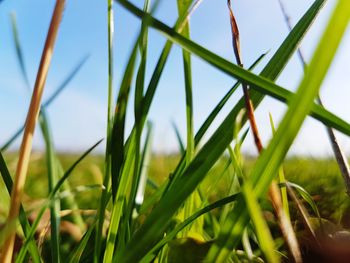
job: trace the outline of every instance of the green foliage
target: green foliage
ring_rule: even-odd
[[[190,39],[190,27],[188,19],[202,1],[177,1],[179,15],[174,27],[169,27],[152,16],[160,1],[156,1],[151,8],[150,1],[144,1],[143,11],[127,0],[107,0],[108,54],[108,99],[105,155],[101,156],[87,156],[101,141],[97,143],[80,156],[59,155],[55,151],[45,107],[49,105],[74,77],[86,60],[82,60],[42,108],[40,116],[40,123],[46,147],[45,164],[42,156],[36,161],[32,161],[26,189],[31,199],[44,198],[39,206],[26,210],[21,206],[19,221],[21,226],[20,237],[23,243],[16,257],[16,262],[66,261],[71,262],[202,262],[280,262],[280,256],[286,254],[286,247],[265,195],[272,180],[278,175],[282,194],[283,208],[291,220],[297,220],[298,214],[287,198],[286,185],[294,188],[316,217],[331,219],[339,223],[345,217],[350,206],[349,200],[338,190],[344,186],[336,171],[335,164],[330,173],[319,179],[320,168],[311,161],[302,161],[302,166],[294,160],[285,160],[288,151],[308,114],[326,125],[350,136],[350,124],[316,104],[314,100],[336,52],[350,17],[350,3],[346,0],[340,0],[301,83],[296,93],[290,92],[274,82],[288,63],[325,3],[325,0],[316,0],[291,31],[258,76],[250,71],[265,58],[265,54],[261,55],[248,71],[230,62],[199,45]],[[186,99],[186,144],[182,141],[179,129],[174,125],[175,133],[180,145],[180,153],[169,156],[152,155],[152,124],[148,121],[148,115],[173,44],[180,45],[182,53]],[[268,146],[253,163],[242,154],[241,147],[249,131],[240,131],[246,121],[244,97],[240,99],[217,127],[213,126],[214,121],[241,83],[249,84],[252,103],[256,109],[266,95],[281,101],[289,107],[276,132],[271,117],[272,139]],[[219,70],[238,80],[216,105],[195,134],[193,124],[192,55],[197,56]],[[140,33],[135,41],[124,71],[115,104],[113,106],[113,46],[114,2],[140,19]],[[168,38],[148,83],[145,83],[149,57],[148,50],[148,28],[154,28]],[[7,163],[0,151],[0,172],[8,192],[11,193],[12,183],[9,169],[16,160],[15,154],[7,153]],[[12,27],[17,57],[23,79],[30,90],[28,79],[14,16],[12,16]],[[50,211],[50,238],[37,236],[46,211]],[[130,133],[125,129],[129,104],[132,98],[134,102],[134,123]],[[67,235],[63,233],[62,222],[68,222],[82,231],[77,239],[73,241],[73,230]],[[21,133],[21,128],[0,150],[4,152]],[[326,211],[339,207],[338,200],[343,201],[343,207],[335,212]],[[215,131],[205,142],[205,136],[210,127]],[[40,251],[48,246],[50,258]],[[5,237],[8,226],[1,230],[0,237]],[[326,184],[334,181],[338,183],[325,188]],[[64,211],[69,211],[70,216],[61,216]],[[321,196],[321,200],[314,200],[317,193]],[[328,167],[331,161],[325,161],[324,166]]]

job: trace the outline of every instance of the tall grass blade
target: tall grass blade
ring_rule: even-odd
[[[42,108],[39,120],[45,141],[46,149],[46,160],[48,172],[47,171],[48,177],[48,189],[50,193],[53,190],[54,186],[57,182],[58,178],[57,170],[57,162],[53,144],[52,137],[45,111]],[[51,257],[53,262],[61,262],[60,255],[60,228],[59,230],[60,222],[60,217],[59,213],[60,209],[60,200],[55,201],[51,202],[50,209],[50,215],[51,237]]]
[[[275,175],[304,120],[311,108],[311,103],[317,95],[320,87],[339,45],[344,32],[348,24],[350,16],[350,2],[344,0],[340,0],[337,5],[323,36],[315,52],[309,68],[297,91],[295,98],[291,101],[287,112],[285,115],[268,147],[258,159],[250,176],[255,194],[258,198],[264,194]],[[240,238],[241,234],[249,220],[248,214],[244,200],[239,200],[236,206],[232,212],[233,217],[225,222],[222,233],[220,234],[216,243],[212,246],[207,258],[208,262],[224,262],[232,249],[236,246]],[[335,34],[334,28],[337,29]]]
[[[114,51],[113,47],[114,41],[114,21],[113,0],[107,0],[108,9],[107,14],[108,41],[108,87],[107,110],[107,134],[105,154],[104,171],[104,177],[103,184],[105,188],[102,190],[101,197],[98,209],[98,213],[95,236],[95,243],[94,250],[93,259],[95,263],[99,262],[101,251],[102,235],[104,220],[104,215],[107,203],[105,201],[107,196],[110,182],[111,170],[111,142],[113,122],[114,117],[113,108],[113,90],[114,70],[113,55]]]
[[[125,211],[125,199],[129,192],[133,178],[129,176],[125,169],[126,163],[134,161],[133,165],[138,165],[134,169],[134,179],[138,170],[140,139],[141,135],[140,118],[142,108],[141,104],[143,95],[143,90],[146,62],[147,36],[146,24],[142,21],[141,31],[135,43],[127,65],[119,91],[116,107],[115,117],[112,130],[111,153],[112,183],[112,188],[113,204],[111,221],[109,230],[107,236],[107,240],[105,252],[103,258],[103,262],[111,262],[115,248],[117,235],[121,221],[122,216]],[[124,144],[125,134],[125,128],[126,112],[134,69],[136,61],[138,47],[141,43],[142,52],[141,65],[137,75],[137,80],[135,92],[135,123],[137,118],[134,146],[132,158],[128,157],[128,153]],[[144,8],[148,8],[147,1]]]
[[[32,144],[32,139],[34,132],[36,122],[39,112],[41,99],[47,75],[53,52],[53,49],[64,8],[65,0],[57,0],[46,41],[39,69],[27,118],[26,125],[20,151],[19,158],[14,184],[11,195],[11,201],[10,210],[8,218],[8,222],[15,220],[18,216],[22,193],[28,167]],[[4,252],[1,256],[1,262],[10,263],[12,258],[15,234],[14,231],[6,241],[3,247]]]
[[[192,53],[200,57],[218,69],[250,85],[254,89],[266,95],[272,96],[272,97],[285,103],[290,103],[295,94],[281,87],[264,77],[260,77],[231,63],[189,40],[185,38],[163,23],[144,12],[129,2],[124,0],[114,0],[122,5],[128,10],[139,17],[150,17],[150,26],[151,26],[160,31],[173,42],[178,44]],[[313,104],[310,114],[313,117],[319,120],[323,123],[334,128],[347,135],[350,135],[350,125],[346,122],[318,105]],[[317,0],[314,4],[323,6],[324,0]],[[253,102],[254,102],[252,93],[251,98]]]
[[[246,181],[242,188],[242,192],[246,202],[250,217],[255,227],[256,233],[259,243],[259,245],[267,260],[267,262],[280,262],[278,255],[274,251],[274,242],[270,232],[267,224],[262,214],[261,208],[258,203],[253,189],[249,181]]]
[[[120,252],[123,256],[121,260],[123,262],[137,261],[144,255],[145,255],[152,245],[161,237],[164,230],[171,217],[187,197],[195,188],[198,183],[203,179],[209,169],[222,154],[234,137],[233,130],[236,117],[244,106],[244,102],[242,99],[228,115],[218,129],[197,155],[185,172],[192,175],[185,180],[181,179],[185,176],[181,176],[176,183],[177,187],[167,192],[167,197],[162,200],[149,216],[143,225],[134,235],[124,251]],[[265,77],[272,79],[276,78],[282,70],[295,50],[306,32],[323,5],[325,1],[316,1],[301,19],[297,25],[289,35],[264,69],[262,73]],[[264,96],[259,93],[253,91],[251,94],[252,101],[256,104],[260,103]]]

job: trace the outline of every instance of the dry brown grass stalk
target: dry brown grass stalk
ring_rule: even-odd
[[[62,17],[65,4],[65,0],[57,0],[52,17],[44,48],[32,96],[30,106],[28,111],[24,133],[20,149],[18,162],[13,186],[11,194],[10,211],[6,222],[11,222],[17,219],[22,198],[23,192],[23,188],[25,183],[32,146],[33,135],[40,110],[41,100],[51,60],[53,54],[53,50],[58,31],[59,25]],[[2,251],[0,262],[5,263],[9,263],[12,261],[14,241],[15,239],[15,228],[5,242]]]
[[[283,236],[296,263],[297,262],[302,262],[301,254],[298,242],[290,221],[287,217],[283,209],[281,198],[281,194],[275,181],[273,181],[269,189],[268,194],[273,206],[275,214],[277,219]],[[245,101],[246,108],[247,112],[247,116],[250,124],[254,139],[255,144],[259,153],[263,150],[263,144],[262,144],[254,113],[254,108],[249,95],[249,88],[247,84],[243,82],[242,84]],[[236,60],[239,66],[243,67],[243,63],[241,58],[239,30],[233,11],[231,7],[231,1],[227,0],[227,3],[229,11],[231,27],[232,35],[232,42]]]

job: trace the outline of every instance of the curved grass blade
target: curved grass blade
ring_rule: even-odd
[[[348,24],[350,16],[350,3],[346,0],[340,0],[331,18],[323,36],[315,52],[311,63],[305,76],[300,85],[294,98],[290,103],[288,110],[278,128],[275,135],[266,149],[258,159],[254,167],[250,176],[255,193],[258,198],[264,194],[267,190],[294,139],[311,108],[311,103],[317,95],[321,84],[326,75],[333,58],[340,43],[344,32]],[[244,200],[239,200],[233,211],[231,219],[226,221],[216,243],[212,247],[209,252],[207,259],[208,262],[224,262],[232,249],[238,244],[241,234],[249,220],[248,212]],[[334,28],[337,29],[335,34]]]
[[[107,109],[107,129],[104,167],[104,177],[103,182],[104,188],[102,191],[100,200],[98,208],[97,226],[95,236],[95,241],[93,257],[93,262],[98,263],[101,252],[102,236],[104,217],[106,206],[105,200],[107,196],[110,182],[111,170],[111,142],[113,122],[114,117],[113,108],[113,89],[114,69],[113,56],[114,50],[113,46],[114,42],[114,21],[113,0],[107,0],[107,7],[108,8],[107,15],[108,44],[108,86]]]
[[[317,207],[317,206],[312,197],[303,187],[297,184],[290,182],[285,182],[285,185],[289,185],[288,186],[293,188],[297,190],[297,191],[304,200],[309,204],[316,216],[320,219],[321,219],[321,216]]]
[[[295,94],[281,87],[264,77],[258,76],[233,64],[202,47],[188,39],[185,38],[163,23],[144,12],[129,2],[124,0],[115,0],[132,13],[141,18],[145,17],[149,17],[150,25],[151,26],[160,31],[168,38],[172,41],[178,44],[192,53],[200,57],[215,67],[231,76],[249,84],[252,88],[266,95],[272,96],[272,97],[285,103],[290,103]],[[350,136],[350,125],[346,122],[313,102],[313,106],[310,115],[328,126],[332,127],[345,134]],[[324,0],[320,0],[315,2],[323,4]]]
[[[176,183],[176,188],[167,191],[167,198],[164,196],[162,200],[149,216],[143,225],[134,235],[124,251],[121,252],[124,262],[136,261],[142,257],[162,236],[164,230],[171,217],[187,197],[204,177],[208,171],[225,150],[234,137],[234,124],[238,114],[244,106],[244,99],[242,98],[239,103],[235,106],[217,130],[209,140],[202,148],[190,165]],[[262,75],[271,79],[275,79],[281,72],[293,53],[297,48],[306,31],[308,30],[325,1],[316,1],[304,15],[293,30],[286,39],[261,73]],[[264,96],[257,92],[251,92],[251,100],[257,105],[261,102]],[[184,180],[183,179],[184,175],[192,175]]]

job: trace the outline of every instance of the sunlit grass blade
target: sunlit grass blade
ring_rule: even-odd
[[[128,241],[130,237],[130,230],[132,227],[132,213],[135,207],[135,200],[141,177],[142,162],[141,147],[141,140],[143,127],[141,122],[143,110],[143,103],[145,84],[146,68],[147,64],[148,44],[148,32],[147,21],[144,20],[142,21],[139,45],[141,59],[137,74],[135,88],[134,112],[135,120],[135,126],[136,130],[135,135],[135,145],[134,170],[132,181],[131,179],[130,194],[129,198],[127,205],[125,219],[124,223],[128,226],[123,228],[124,232],[125,240]],[[147,13],[150,8],[150,1],[146,0],[144,3],[144,9]],[[148,133],[146,139],[146,146],[149,139],[150,133]],[[158,0],[155,5],[157,6]],[[125,245],[123,242],[123,246]]]
[[[233,77],[245,82],[258,91],[266,95],[268,95],[285,103],[289,103],[294,96],[293,93],[281,87],[264,77],[260,77],[231,63],[188,39],[185,38],[163,23],[158,20],[153,18],[149,18],[151,26],[164,33],[166,37],[178,44],[192,53],[200,57],[215,67]],[[314,103],[310,115],[319,120],[326,125],[336,129],[347,135],[350,135],[350,125],[346,122],[318,105]],[[115,0],[121,4],[132,13],[141,18],[144,17],[152,17],[136,7],[128,1],[120,0]],[[324,0],[320,0],[315,2],[317,3],[323,5]],[[252,101],[254,102],[252,95]]]
[[[289,107],[274,136],[269,145],[258,159],[254,167],[250,176],[255,194],[258,198],[264,194],[273,179],[287,152],[311,108],[311,103],[315,98],[336,52],[349,21],[350,15],[350,2],[343,0],[339,0],[336,8],[321,40],[315,52],[309,68],[297,91],[295,97],[290,103]],[[248,212],[244,200],[239,200],[232,213],[234,217],[226,221],[216,243],[212,247],[207,257],[208,262],[224,262],[231,250],[238,244],[241,234],[249,220]],[[334,34],[334,28],[338,29],[336,34]]]
[[[349,196],[350,194],[350,169],[347,158],[344,152],[340,146],[340,145],[334,132],[331,128],[327,127],[326,128],[330,143],[331,143],[333,151],[345,183],[347,188],[347,192]],[[284,5],[282,1],[283,0],[279,0],[279,4],[286,23],[289,30],[291,30],[292,27],[291,22]],[[299,49],[298,47],[298,56],[304,70],[307,68],[306,61],[303,54],[300,47]],[[317,100],[318,104],[319,103],[323,108],[324,106],[319,93]]]
[[[251,219],[255,227],[256,233],[259,243],[259,245],[267,260],[267,262],[279,262],[279,256],[273,251],[275,250],[274,246],[274,242],[270,232],[267,224],[262,214],[262,212],[256,198],[253,188],[248,180],[243,184],[242,191],[249,213]]]
[[[63,175],[58,181],[53,189],[49,194],[48,199],[47,197],[47,202],[40,210],[35,220],[31,226],[25,241],[16,259],[16,262],[22,263],[25,258],[26,253],[28,248],[28,245],[32,242],[35,232],[42,217],[45,211],[52,201],[53,200],[55,200],[56,195],[62,186],[68,178],[72,173],[78,164],[92,151],[104,140],[101,139],[80,156],[66,171]]]
[[[41,105],[46,108],[50,106],[50,105],[58,96],[68,85],[74,78],[79,71],[86,62],[89,56],[88,55],[83,57],[83,58],[76,66],[68,75],[60,85],[56,88],[54,93]],[[8,149],[16,139],[20,136],[24,129],[24,123],[4,144],[1,148],[2,152]]]
[[[167,191],[167,198],[164,197],[158,205],[149,216],[143,225],[134,235],[123,253],[123,261],[133,260],[136,261],[144,255],[153,244],[158,241],[171,217],[187,197],[195,188],[198,183],[203,179],[210,168],[222,154],[234,137],[234,125],[236,117],[244,106],[244,102],[242,98],[229,114],[206,144],[202,148],[184,174],[192,175],[184,180],[182,175],[176,183],[176,188]],[[275,79],[281,72],[295,50],[297,49],[298,45],[323,5],[325,1],[317,1],[310,8],[301,19],[293,30],[288,36],[276,53],[269,62],[262,72],[263,75],[271,79]],[[251,92],[251,98],[255,104],[260,103],[264,96],[256,92]],[[174,176],[179,168],[176,168]]]
[[[95,263],[99,262],[100,259],[102,239],[102,234],[104,221],[104,217],[106,206],[107,205],[105,200],[108,194],[109,187],[111,179],[111,142],[113,122],[114,118],[113,105],[113,95],[114,65],[113,61],[114,47],[114,21],[113,0],[107,0],[108,5],[107,18],[108,42],[108,86],[107,109],[107,128],[104,168],[104,175],[103,184],[105,188],[102,191],[98,209],[98,213],[95,236],[95,243],[94,247],[93,260]]]
[[[111,145],[111,174],[113,203],[112,214],[109,231],[108,230],[106,247],[103,258],[103,262],[111,262],[116,244],[116,239],[122,216],[125,211],[125,199],[129,192],[133,178],[134,177],[129,177],[129,173],[125,173],[125,162],[133,160],[138,162],[137,158],[140,154],[135,152],[139,150],[139,142],[141,135],[141,128],[139,125],[136,129],[133,153],[136,156],[132,158],[128,158],[128,153],[125,146],[125,129],[126,113],[131,86],[132,76],[133,78],[137,54],[140,42],[143,43],[143,48],[147,47],[144,41],[147,42],[147,38],[142,37],[147,33],[146,28],[142,26],[140,34],[135,42],[127,64],[121,85],[119,91],[117,100],[115,117],[112,130]],[[144,53],[144,58],[140,60],[142,64],[138,73],[137,80],[137,90],[135,90],[136,103],[135,107],[139,107],[143,93],[143,87],[139,86],[143,86],[146,63],[146,53]],[[138,119],[138,124],[140,119],[139,114],[143,107],[137,108],[135,114]],[[134,174],[138,167],[134,167]]]
[[[187,50],[183,49],[183,63],[184,71],[186,103],[186,125],[187,135],[186,158],[188,164],[190,162],[194,153],[194,146],[193,115],[193,104],[192,83],[191,54]],[[183,16],[189,8],[191,4],[192,0],[177,0],[177,5],[178,9],[179,17]],[[183,27],[181,34],[186,38],[190,39],[190,28],[188,20]]]
[[[191,161],[194,154],[194,134],[193,103],[192,80],[192,71],[191,54],[187,50],[183,49],[182,52],[183,62],[184,80],[185,90],[186,112],[186,149],[185,156],[187,166]],[[184,205],[184,218],[188,217],[194,212],[196,208],[195,201],[195,197],[197,193],[195,192],[187,199]],[[177,6],[179,17],[183,16],[189,8],[191,4],[192,0],[177,0]],[[188,20],[183,26],[183,30],[180,34],[186,38],[190,39],[190,25]],[[186,236],[187,232],[191,230],[190,228],[183,230],[182,236]],[[194,229],[194,231],[201,231],[199,230]]]

